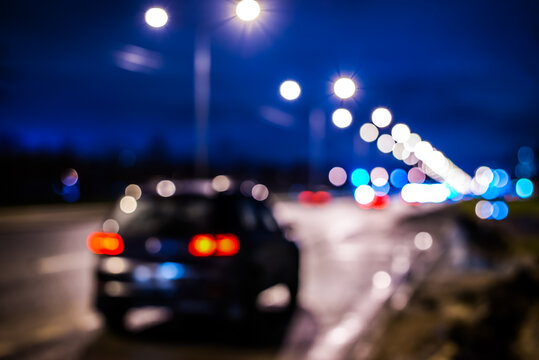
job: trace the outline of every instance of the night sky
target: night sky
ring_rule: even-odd
[[[517,149],[523,145],[537,147],[539,138],[539,21],[539,2],[534,0],[466,1],[333,1],[325,0],[297,1],[272,0],[260,1],[263,11],[260,21],[248,27],[232,17],[234,1],[140,1],[82,1],[78,0],[38,1],[3,1],[0,7],[0,137],[19,152],[72,152],[80,156],[98,158],[128,150],[140,155],[159,142],[176,159],[192,159],[195,147],[193,99],[193,52],[196,35],[204,26],[211,34],[211,101],[209,138],[211,163],[231,164],[243,161],[285,165],[307,160],[309,152],[307,118],[311,109],[321,109],[326,115],[325,138],[317,159],[323,166],[372,167],[380,163],[400,164],[389,155],[379,153],[375,145],[358,141],[358,130],[378,105],[391,109],[395,123],[404,122],[469,173],[481,165],[510,168],[515,164]],[[339,102],[331,93],[331,83],[340,75],[351,75],[362,88],[353,101]],[[163,6],[171,17],[165,29],[150,29],[144,22],[144,11],[152,5]],[[301,98],[291,103],[283,101],[278,94],[279,83],[287,79],[296,79],[304,90]],[[331,122],[330,113],[341,104],[351,110],[355,120],[349,129],[337,129]]]

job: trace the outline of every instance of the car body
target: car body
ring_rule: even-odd
[[[125,313],[132,308],[150,306],[165,306],[178,315],[211,315],[233,320],[247,319],[261,311],[291,312],[295,306],[298,287],[299,253],[296,245],[285,238],[265,201],[257,201],[251,196],[246,196],[232,187],[215,191],[210,181],[176,181],[167,184],[175,191],[162,192],[144,191],[139,200],[128,196],[122,198],[105,224],[113,224],[113,231],[92,233],[88,238],[89,249],[98,253],[96,306],[103,314],[108,324],[114,328],[123,328]],[[128,201],[132,204],[121,207]]]

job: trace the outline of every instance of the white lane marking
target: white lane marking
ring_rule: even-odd
[[[93,263],[93,256],[88,252],[84,251],[82,252],[75,252],[41,258],[37,260],[37,272],[40,274],[50,274],[73,270],[77,270],[91,267]]]

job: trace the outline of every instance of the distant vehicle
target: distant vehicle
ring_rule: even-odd
[[[238,321],[252,319],[254,315],[266,311],[290,314],[295,306],[298,287],[299,253],[296,244],[286,239],[265,202],[229,189],[220,192],[213,189],[210,181],[170,182],[173,190],[160,195],[154,191],[144,191],[139,200],[130,197],[131,205],[124,209],[121,200],[108,221],[115,225],[115,231],[93,233],[88,238],[88,249],[98,254],[96,306],[102,313],[111,328],[124,330],[124,316],[130,308],[148,306],[168,306],[176,315],[210,315]]]

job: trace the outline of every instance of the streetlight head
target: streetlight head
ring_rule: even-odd
[[[391,123],[392,119],[392,114],[387,108],[379,107],[372,112],[371,117],[372,121],[377,127],[382,128],[386,127]]]
[[[338,108],[340,109],[335,110],[332,115],[332,120],[335,126],[342,129],[346,128],[350,126],[352,122],[352,115],[349,110],[342,108]]]
[[[291,101],[295,100],[300,96],[301,92],[301,88],[297,82],[292,80],[286,80],[281,84],[280,89],[280,95],[285,99]]]
[[[145,14],[145,20],[148,25],[154,28],[160,28],[164,26],[168,21],[168,16],[167,12],[163,9],[161,8],[155,7],[147,10]]]
[[[350,78],[345,77],[341,77],[334,83],[333,90],[336,96],[337,95],[339,98],[344,99],[348,99],[352,97],[356,92],[357,88],[355,82]]]
[[[241,21],[249,22],[255,20],[259,15],[261,11],[260,6],[257,1],[253,0],[240,0],[236,6],[236,14]]]

